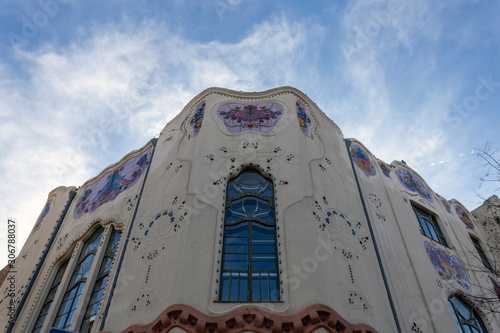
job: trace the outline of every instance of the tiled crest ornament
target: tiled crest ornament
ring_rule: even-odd
[[[390,178],[390,170],[391,172],[390,168],[383,163],[379,163],[379,167],[380,167],[383,173],[386,177]]]
[[[105,203],[114,201],[118,195],[136,183],[140,178],[150,162],[151,154],[151,147],[147,151],[136,157],[131,158],[114,170],[107,173],[94,183],[88,186],[83,190],[84,194],[78,202],[74,212],[74,219],[78,219],[86,213],[91,213]]]
[[[204,102],[198,106],[195,114],[191,120],[190,125],[193,129],[193,136],[196,136],[200,130],[203,122],[205,109],[206,103]]]
[[[441,199],[441,202],[445,208],[448,213],[452,214],[451,210],[451,206],[449,205],[447,201]]]
[[[358,145],[353,144],[350,148],[350,153],[352,158],[355,163],[364,173],[367,177],[376,175],[376,171],[373,165],[368,157],[368,154]]]
[[[418,178],[409,171],[401,167],[397,167],[396,174],[401,184],[407,189],[411,191],[419,194],[430,203],[433,203],[434,201],[430,192],[423,184],[419,178]]]
[[[284,112],[282,108],[279,104],[275,103],[243,104],[230,103],[220,106],[217,112],[219,117],[224,123],[228,131],[232,133],[236,133],[248,131],[267,133],[271,132],[276,124],[281,118]]]
[[[296,107],[298,120],[300,127],[302,131],[305,135],[309,135],[308,130],[311,124],[311,119],[307,116],[306,109],[303,105],[298,102],[296,102]]]
[[[466,273],[462,265],[457,257],[448,255],[446,252],[441,249],[432,247],[428,242],[424,242],[425,248],[430,260],[434,267],[436,271],[443,280],[447,281],[454,280],[465,289],[470,292],[471,292],[470,284]]]
[[[39,228],[44,218],[48,213],[50,210],[51,206],[53,202],[53,198],[49,199],[44,208],[36,223],[34,228],[33,231],[34,233]]]
[[[468,228],[473,230],[474,229],[474,225],[471,220],[469,216],[459,205],[455,205],[455,210],[457,214],[462,221],[467,227]]]

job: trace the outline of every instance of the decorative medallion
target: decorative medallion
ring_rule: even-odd
[[[462,221],[467,227],[468,228],[473,230],[474,229],[474,225],[471,220],[469,216],[459,205],[455,205],[455,210],[457,214]]]
[[[419,178],[418,178],[412,173],[408,170],[401,167],[397,167],[396,174],[401,184],[407,189],[420,195],[429,202],[433,203],[434,201],[430,192],[423,184]]]
[[[202,125],[206,103],[204,101],[202,104],[198,106],[195,114],[191,120],[190,125],[193,129],[193,136],[196,136],[200,130]]]
[[[454,280],[467,291],[471,292],[470,284],[466,273],[462,265],[457,257],[448,255],[446,252],[441,249],[432,247],[428,242],[424,242],[425,247],[430,260],[434,267],[436,271],[443,280],[447,281]]]
[[[264,133],[268,133],[272,131],[277,123],[283,115],[284,111],[280,105],[275,103],[262,103],[253,105],[231,103],[220,106],[217,112],[219,117],[224,123],[228,131],[232,133],[237,133],[247,131],[252,131]]]
[[[452,214],[451,209],[451,207],[448,202],[442,199],[440,200],[443,205],[448,213]]]
[[[296,107],[298,120],[300,127],[302,131],[305,135],[308,135],[308,129],[311,124],[311,120],[309,118],[306,113],[306,109],[303,105],[298,102],[296,102]]]
[[[383,173],[386,177],[390,178],[390,168],[383,163],[379,163],[379,167],[380,167]]]
[[[107,173],[94,183],[88,186],[84,189],[84,193],[77,205],[74,212],[74,219],[78,219],[86,213],[91,213],[105,203],[114,201],[118,196],[121,193],[133,185],[139,180],[150,161],[151,153],[151,147],[146,152],[136,157],[131,158],[114,170]]]
[[[350,153],[353,160],[357,165],[364,173],[367,177],[376,175],[376,171],[373,165],[369,159],[367,153],[358,145],[353,144],[350,148]]]
[[[40,226],[44,218],[48,213],[50,211],[51,205],[53,202],[53,198],[49,199],[45,206],[35,225],[33,232],[35,232]]]

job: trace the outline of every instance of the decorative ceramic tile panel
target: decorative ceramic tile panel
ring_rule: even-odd
[[[139,180],[150,162],[151,154],[151,147],[147,151],[136,157],[131,158],[114,170],[107,173],[94,183],[85,187],[84,194],[79,200],[74,212],[74,219],[78,219],[86,213],[92,214],[95,210],[105,203],[114,201],[118,195],[132,186]]]
[[[441,249],[432,247],[428,242],[424,242],[425,247],[430,260],[434,267],[436,271],[443,280],[447,281],[454,280],[467,291],[471,292],[471,289],[468,277],[462,265],[457,257],[448,255],[446,252]]]
[[[429,202],[433,203],[434,201],[430,192],[423,184],[421,180],[408,170],[401,167],[397,167],[396,174],[401,184],[407,189],[420,195]]]
[[[468,228],[473,230],[474,229],[474,225],[471,220],[469,216],[459,205],[455,205],[455,210],[457,214],[462,221],[467,227]]]
[[[362,170],[367,177],[376,175],[376,170],[370,160],[367,153],[358,145],[353,144],[350,148],[350,153],[354,163],[355,164]]]
[[[447,212],[451,214],[452,213],[451,211],[451,207],[448,203],[447,201],[440,199],[442,200],[440,200],[443,205],[445,208]]]
[[[34,228],[33,231],[34,232],[39,229],[40,226],[43,221],[44,217],[47,215],[50,210],[51,206],[53,202],[53,198],[49,199],[44,208],[36,223]]]
[[[379,167],[380,167],[383,173],[386,177],[390,178],[390,168],[385,165],[386,164],[380,163],[379,162]]]
[[[219,107],[217,113],[219,117],[224,123],[228,131],[232,133],[236,133],[248,131],[267,133],[271,132],[276,124],[281,118],[284,112],[282,108],[279,104],[273,103],[245,104],[230,103]]]
[[[298,102],[296,102],[296,107],[298,120],[300,127],[302,131],[305,135],[309,135],[308,130],[311,124],[311,119],[307,116],[306,109],[303,105]]]
[[[190,125],[193,129],[193,136],[196,136],[199,132],[201,128],[203,122],[205,109],[206,103],[204,102],[198,106],[195,114],[191,120]]]

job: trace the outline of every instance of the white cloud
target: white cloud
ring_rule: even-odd
[[[161,131],[166,122],[174,116],[199,92],[211,86],[222,86],[237,90],[262,90],[279,85],[293,85],[300,76],[296,69],[304,67],[309,59],[316,59],[318,50],[309,46],[321,40],[321,27],[295,21],[291,24],[284,16],[274,21],[254,26],[245,38],[231,45],[213,41],[205,44],[188,40],[171,33],[163,25],[148,21],[138,26],[125,24],[121,25],[93,26],[87,39],[82,37],[64,48],[50,45],[34,52],[18,51],[18,61],[26,67],[29,78],[24,81],[14,79],[12,75],[1,75],[0,84],[1,122],[0,131],[2,140],[0,170],[4,177],[0,191],[3,201],[0,216],[14,216],[21,226],[18,235],[19,243],[24,242],[44,204],[49,191],[60,185],[79,185],[130,151],[139,147]],[[7,73],[6,69],[0,63],[0,74]]]

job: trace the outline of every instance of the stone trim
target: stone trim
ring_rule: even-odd
[[[322,328],[331,333],[378,333],[375,329],[366,324],[352,324],[343,319],[334,309],[322,304],[313,304],[292,315],[277,314],[256,306],[246,306],[240,307],[228,313],[216,316],[209,316],[188,305],[182,304],[178,304],[167,307],[155,320],[148,324],[137,324],[130,326],[120,333],[138,333],[169,332],[173,327],[178,327],[190,333],[227,333],[249,331],[267,333],[289,332],[306,333]],[[98,333],[111,333],[105,330]]]

